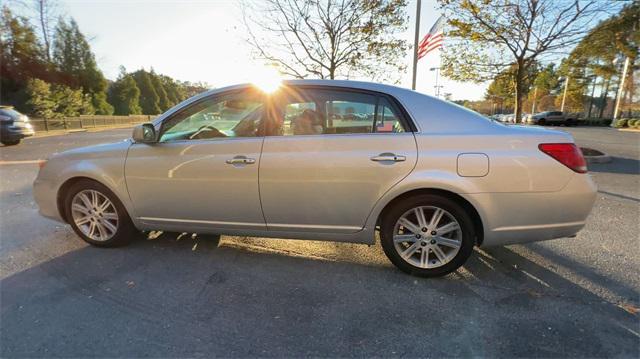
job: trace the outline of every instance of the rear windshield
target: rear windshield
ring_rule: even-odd
[[[20,113],[12,109],[3,108],[1,109],[0,110],[0,115],[7,116],[12,117],[10,118],[16,119],[20,117],[21,115]]]

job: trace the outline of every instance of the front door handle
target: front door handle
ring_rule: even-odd
[[[398,155],[391,153],[382,153],[382,154],[370,158],[371,161],[380,162],[399,162],[406,161],[406,156]]]
[[[235,156],[235,157],[231,159],[227,159],[225,162],[228,164],[234,165],[241,164],[253,164],[256,162],[255,159],[251,158],[247,158],[246,156]]]

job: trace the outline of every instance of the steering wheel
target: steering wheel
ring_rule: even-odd
[[[210,125],[203,125],[195,132],[190,136],[189,135],[189,139],[193,139],[198,137],[199,135],[205,131],[209,131],[212,132],[212,136],[207,137],[207,138],[214,137],[227,137],[227,136],[216,128]]]

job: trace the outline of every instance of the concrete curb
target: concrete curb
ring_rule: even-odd
[[[622,129],[618,129],[618,131],[627,132],[640,132],[640,129],[636,129],[624,128],[620,128]]]
[[[607,154],[600,151],[585,147],[580,149],[584,152],[596,152],[600,154],[594,155],[583,155],[585,159],[588,164],[599,164],[608,163],[612,161],[612,157]]]
[[[91,128],[87,128],[67,130],[53,131],[45,132],[47,131],[41,132],[36,132],[34,136],[28,137],[29,138],[38,138],[54,136],[58,136],[75,133],[87,132],[89,133],[94,132],[98,132],[118,129],[131,128],[136,125],[125,125],[121,126],[116,126],[110,127],[110,126]]]

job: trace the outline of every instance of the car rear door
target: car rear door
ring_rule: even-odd
[[[362,229],[371,210],[382,195],[411,172],[417,160],[417,149],[411,126],[398,104],[385,95],[341,88],[301,87],[288,87],[274,98],[270,119],[269,133],[264,142],[260,166],[260,190],[263,213],[269,230],[304,232],[351,233]]]

